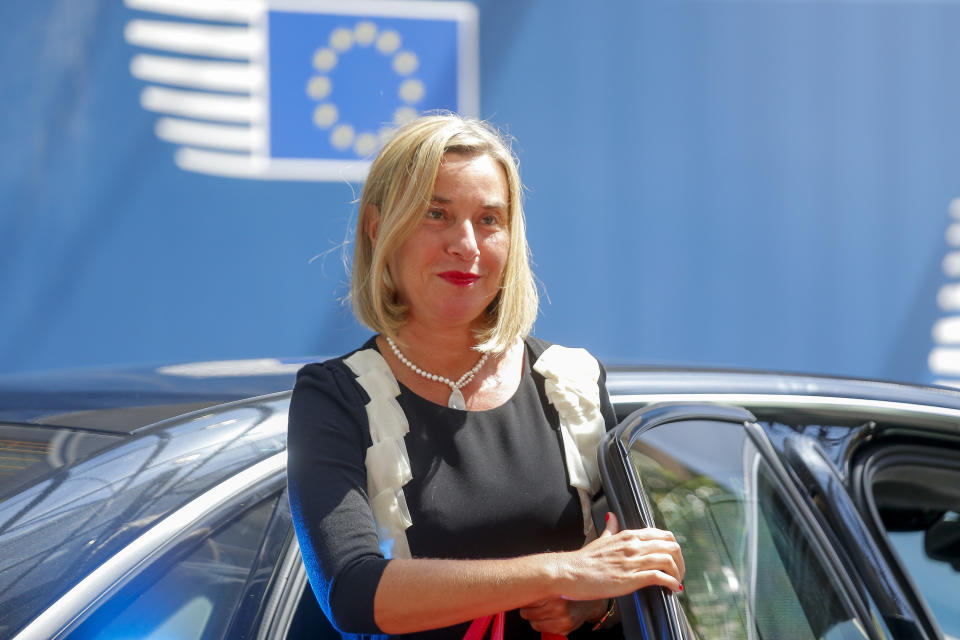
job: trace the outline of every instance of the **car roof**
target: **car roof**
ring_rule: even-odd
[[[40,425],[124,435],[155,423],[225,403],[292,389],[298,368],[307,363],[325,360],[321,357],[297,357],[212,361],[165,365],[61,371],[0,376],[0,423]],[[960,411],[960,394],[957,390],[900,383],[829,376],[761,371],[641,366],[618,366],[609,368],[607,384],[615,403],[669,401],[681,395],[688,401],[693,395],[706,402],[723,397],[802,397],[843,398],[943,407]]]
[[[122,367],[32,373],[0,376],[0,422],[52,426],[128,435],[145,426],[221,404],[292,389],[298,369],[308,362],[323,361],[323,357],[300,357],[212,361],[152,366]],[[699,394],[705,401],[716,395],[759,395],[840,397],[935,406],[960,410],[960,390],[910,384],[822,375],[689,367],[617,366],[608,369],[608,388],[615,401],[629,402],[633,396],[644,395],[668,400],[675,394]]]
[[[642,366],[632,367],[618,366],[608,369],[608,391],[614,396],[632,393],[740,393],[826,396],[897,401],[955,408],[960,408],[960,390],[950,388],[908,383],[817,374],[791,373],[772,371],[696,368],[671,368]]]
[[[302,358],[229,360],[168,365],[57,371],[0,376],[0,422],[61,427],[128,435],[145,426],[195,411],[238,400],[289,390],[293,387],[297,370],[304,364],[319,358]]]

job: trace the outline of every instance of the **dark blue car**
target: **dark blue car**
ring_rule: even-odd
[[[608,386],[622,423],[602,443],[600,455],[605,494],[596,511],[613,509],[628,526],[656,525],[674,532],[683,546],[687,569],[684,592],[678,597],[653,587],[619,600],[625,638],[758,639],[960,639],[960,392],[896,384],[783,374],[632,368],[610,371]],[[148,370],[69,373],[0,379],[0,639],[277,639],[322,638],[334,635],[307,585],[284,492],[286,411],[297,362],[267,360],[193,364]]]

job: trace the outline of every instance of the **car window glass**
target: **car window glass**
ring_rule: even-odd
[[[957,607],[957,595],[960,591],[960,470],[937,466],[934,459],[885,466],[873,476],[872,491],[877,510],[888,538],[903,567],[911,576],[946,638],[960,638],[960,611]]]
[[[71,635],[70,639],[99,640],[136,639],[145,640],[210,640],[224,637],[242,593],[268,523],[277,501],[275,496],[248,510],[232,522],[200,540],[188,554],[159,569],[160,575],[147,584],[142,580],[135,582],[98,609],[96,613]],[[151,578],[158,572],[150,568]]]
[[[827,570],[822,559],[790,505],[783,499],[777,479],[740,424],[689,420],[653,427],[630,446],[630,463],[642,483],[657,526],[672,531],[682,547],[687,570],[679,600],[693,637],[705,639],[777,638],[843,640],[867,637]]]

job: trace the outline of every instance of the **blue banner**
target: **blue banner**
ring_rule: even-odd
[[[486,117],[516,138],[534,269],[544,291],[535,334],[551,341],[588,348],[606,364],[636,362],[796,370],[960,385],[960,84],[954,80],[960,55],[960,3],[911,1],[705,2],[639,0],[522,2],[369,1],[38,0],[0,3],[0,141],[0,373],[114,363],[174,362],[344,353],[370,335],[350,313],[346,268],[359,193],[374,138],[410,113],[445,107]]]

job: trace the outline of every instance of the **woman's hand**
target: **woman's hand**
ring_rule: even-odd
[[[540,601],[519,609],[520,615],[531,624],[532,628],[537,631],[561,635],[566,635],[578,628],[587,621],[595,621],[600,619],[606,611],[607,600],[585,601],[575,601],[558,598],[551,598]]]
[[[608,516],[606,526],[600,537],[588,544],[580,550],[558,554],[558,563],[561,580],[566,583],[562,593],[563,598],[573,600],[595,600],[622,595],[648,586],[657,585],[676,591],[681,591],[685,567],[680,548],[671,532],[652,528],[618,531],[619,525],[616,517],[611,512]]]

